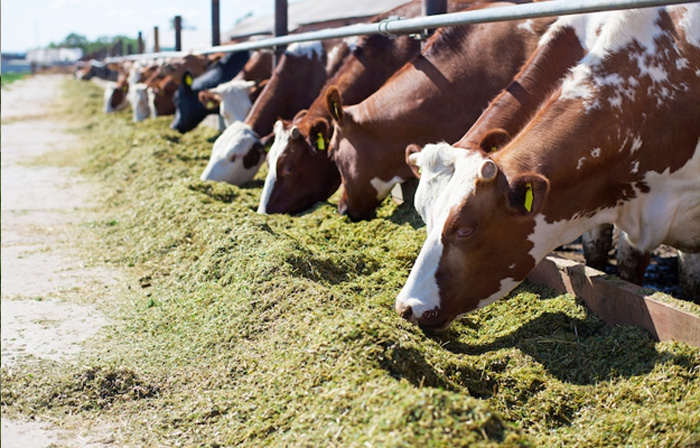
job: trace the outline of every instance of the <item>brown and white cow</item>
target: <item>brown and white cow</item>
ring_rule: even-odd
[[[341,40],[326,40],[292,44],[286,50],[269,81],[253,105],[244,122],[230,131],[226,130],[219,138],[221,142],[215,144],[208,164],[200,177],[203,180],[223,181],[237,185],[241,185],[251,180],[258,170],[265,157],[263,148],[273,130],[273,125],[278,118],[290,119],[300,110],[309,106],[329,76],[333,74],[349,51],[348,44]]]
[[[439,140],[455,141],[477,119],[490,100],[507,85],[536,47],[540,37],[554,19],[547,19],[479,24],[445,28],[437,31],[419,57],[407,64],[375,93],[357,105],[344,107],[337,89],[328,89],[326,99],[328,111],[333,118],[335,127],[331,145],[331,157],[341,173],[343,192],[338,205],[339,211],[355,220],[369,218],[394,185],[414,176],[404,160],[405,147],[410,143],[423,144]],[[503,6],[509,3],[494,3],[474,7],[479,8]]]
[[[615,12],[605,23],[592,49],[530,121],[505,147],[494,153],[456,148],[446,144],[428,145],[413,160],[421,167],[453,171],[448,181],[431,200],[428,237],[396,302],[397,313],[422,326],[445,329],[460,315],[498,300],[518,285],[547,253],[601,223],[613,222],[626,232],[632,244],[645,251],[664,243],[689,252],[700,252],[700,27],[700,4],[689,5]]]
[[[507,88],[493,100],[479,118],[464,136],[453,145],[458,148],[471,149],[480,148],[488,152],[496,150],[506,144],[527,122],[546,98],[561,82],[566,73],[586,54],[597,38],[601,26],[611,14],[607,12],[567,16],[558,19],[543,36],[536,50]],[[583,234],[583,247],[587,264],[599,270],[605,270],[612,241],[612,225],[606,224]],[[629,246],[624,235],[619,239],[617,255],[619,274],[623,279],[641,284],[644,271],[649,261],[649,256]],[[411,152],[416,150],[412,148],[407,148],[407,163]],[[416,205],[419,210],[423,205],[418,197]]]
[[[291,122],[283,122],[278,128],[275,139],[277,143],[268,155],[269,170],[258,209],[258,213],[298,213],[329,197],[340,186],[340,174],[329,156],[328,146],[333,130],[331,115],[326,107],[325,90],[331,86],[336,86],[344,103],[356,104],[374,92],[399,69],[420,52],[420,44],[408,35],[392,39],[379,35],[361,37],[353,51],[333,78],[328,81],[321,94],[307,110],[300,111]],[[409,18],[418,16],[422,12],[421,1],[415,0],[392,10],[374,17],[372,21],[377,22],[392,16]],[[472,1],[448,1],[448,12],[454,12],[470,6]]]

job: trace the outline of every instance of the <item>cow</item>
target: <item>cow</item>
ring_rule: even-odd
[[[132,107],[134,122],[139,122],[151,116],[174,114],[174,105],[172,98],[174,91],[172,87],[168,90],[168,82],[165,78],[179,80],[187,69],[195,77],[200,75],[206,70],[208,63],[207,58],[197,55],[188,55],[168,60],[159,60],[146,64],[139,77],[134,73],[130,74],[129,92],[128,96]],[[157,88],[160,95],[150,93],[151,88]],[[180,84],[175,82],[175,87]],[[162,96],[167,92],[168,96]]]
[[[700,101],[700,4],[617,11],[605,22],[590,52],[576,65],[528,123],[503,147],[492,154],[480,149],[465,150],[442,143],[428,145],[412,157],[412,162],[422,170],[421,183],[435,177],[428,170],[448,172],[436,177],[447,182],[436,188],[426,219],[428,235],[405,284],[396,299],[396,311],[405,318],[425,328],[444,329],[463,314],[496,301],[517,286],[550,251],[600,224],[613,222],[621,228],[635,246],[646,252],[663,243],[691,253],[700,252]]]
[[[180,85],[174,95],[175,117],[170,127],[177,130],[181,133],[185,133],[193,129],[206,118],[207,114],[218,113],[218,108],[207,109],[199,102],[198,92],[204,89],[211,88],[231,79],[243,68],[249,57],[249,52],[244,51],[229,54],[217,62],[205,72],[196,78],[188,69],[182,76]]]
[[[335,72],[349,51],[349,45],[344,41],[339,39],[292,44],[287,48],[268,83],[264,87],[241,126],[236,126],[235,131],[224,132],[215,143],[210,160],[200,177],[203,180],[223,181],[237,185],[241,185],[251,180],[256,173],[265,156],[263,148],[271,141],[273,126],[278,118],[291,119],[297,111],[309,106],[329,76]],[[249,161],[248,168],[240,165],[245,160]],[[255,158],[256,163],[250,163]]]
[[[274,149],[268,155],[269,169],[257,213],[298,213],[329,197],[340,186],[340,174],[326,151],[333,129],[331,117],[326,108],[325,94],[321,93],[308,109],[300,111],[291,122],[284,122],[277,127]],[[354,50],[334,76],[326,83],[323,92],[332,85],[337,87],[344,102],[354,104],[361,101],[374,92],[399,69],[420,52],[420,44],[408,35],[392,39],[379,35],[361,37]],[[421,2],[414,1],[372,18],[375,23],[392,16],[413,17],[421,15]],[[448,13],[467,7],[469,2],[451,1],[448,5]]]
[[[339,212],[355,220],[372,218],[375,209],[395,185],[414,176],[404,161],[405,147],[410,143],[424,144],[432,141],[457,139],[475,121],[488,102],[505,87],[535,48],[540,37],[554,20],[548,18],[525,21],[478,24],[439,29],[430,40],[421,55],[406,65],[375,93],[357,105],[344,107],[337,89],[330,87],[326,93],[326,106],[334,124],[330,155],[341,174],[343,191],[338,206]],[[473,8],[487,8],[505,5],[510,3],[479,4]]]
[[[220,84],[214,88],[200,91],[198,95],[199,101],[208,109],[219,107],[219,113],[222,117],[227,127],[235,121],[244,121],[252,105],[251,97],[257,82],[239,79],[234,79],[227,82]]]

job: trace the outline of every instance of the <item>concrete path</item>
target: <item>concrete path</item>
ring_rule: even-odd
[[[93,304],[118,290],[119,278],[117,273],[94,267],[74,247],[75,238],[85,237],[80,225],[95,217],[91,200],[95,188],[77,175],[75,167],[58,167],[40,163],[42,157],[50,157],[77,144],[76,137],[65,132],[68,125],[61,121],[59,106],[48,99],[61,98],[60,86],[66,75],[38,75],[2,88],[1,215],[1,359],[3,369],[20,368],[19,361],[43,358],[69,362],[83,349],[83,342],[98,333],[108,320]],[[13,420],[2,417],[1,443],[3,448],[44,448],[56,445],[72,447],[91,447],[110,446],[109,434],[86,434],[59,428],[49,422]]]

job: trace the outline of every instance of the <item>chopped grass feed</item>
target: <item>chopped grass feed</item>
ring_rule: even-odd
[[[639,327],[607,327],[578,300],[526,282],[505,299],[469,315],[445,333],[425,333],[399,318],[393,310],[394,297],[402,286],[424,240],[425,229],[415,211],[386,200],[373,221],[354,223],[336,214],[337,195],[300,216],[255,214],[266,169],[244,188],[199,180],[217,132],[201,127],[183,136],[169,129],[170,116],[133,124],[128,109],[108,116],[101,112],[101,91],[91,83],[67,82],[68,113],[86,146],[75,152],[84,172],[106,186],[102,218],[84,226],[102,240],[100,247],[84,247],[91,257],[123,270],[130,280],[122,298],[100,305],[116,323],[94,342],[100,355],[85,355],[77,365],[35,360],[2,372],[2,414],[35,415],[58,422],[77,416],[115,429],[115,446],[464,447],[546,446],[551,447],[700,447],[700,349],[679,343],[656,343]]]

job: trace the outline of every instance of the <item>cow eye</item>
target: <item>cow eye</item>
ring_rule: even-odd
[[[292,168],[291,164],[285,164],[282,168],[282,174],[283,176],[287,176],[291,174],[292,172]]]
[[[234,154],[230,156],[230,162],[235,163],[237,158],[237,156],[238,155]]]
[[[460,227],[456,230],[455,234],[457,238],[466,238],[472,235],[474,231],[474,227]]]

